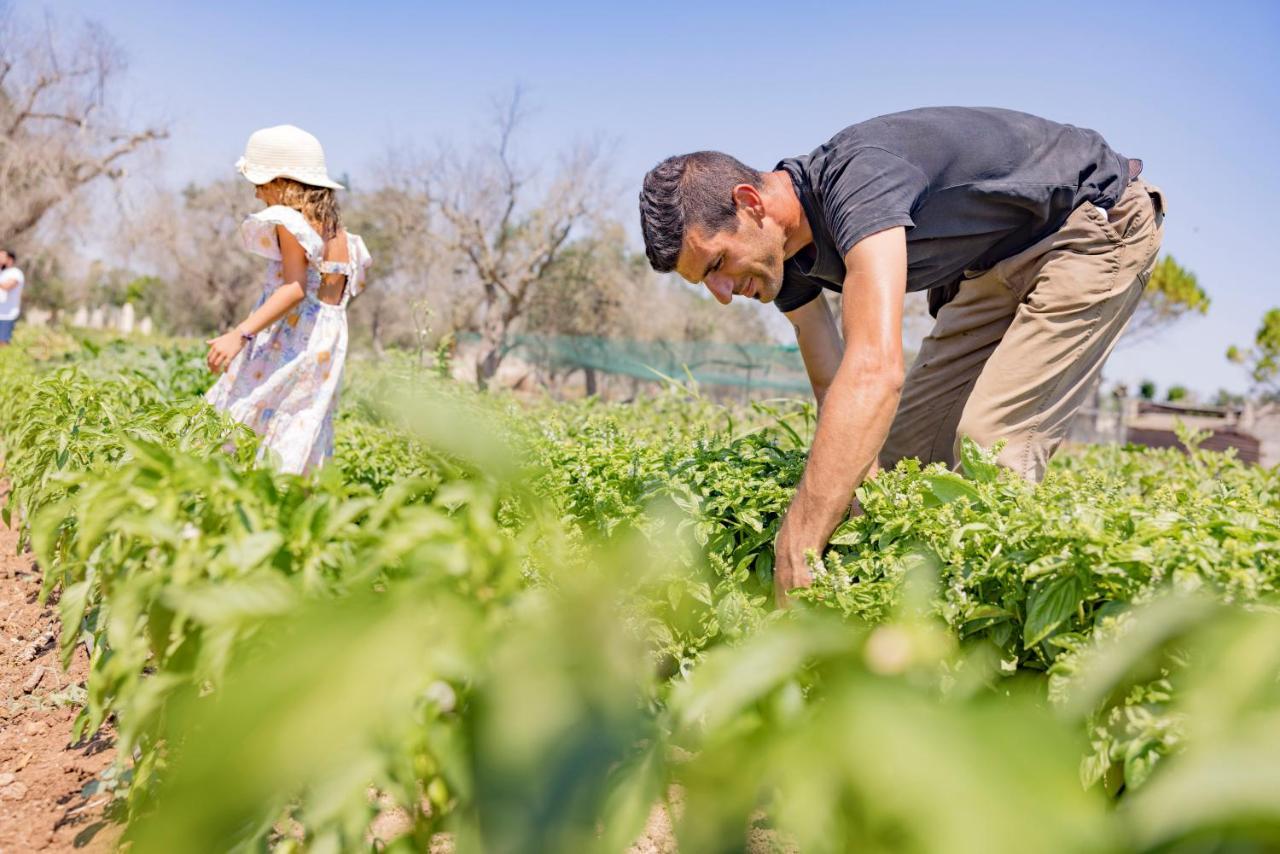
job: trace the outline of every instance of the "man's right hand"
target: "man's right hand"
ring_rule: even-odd
[[[806,588],[812,585],[812,575],[805,556],[806,550],[793,533],[795,525],[787,523],[791,516],[790,511],[781,525],[774,544],[774,568],[773,572],[775,600],[776,605],[781,608],[787,605],[789,591],[798,588]]]

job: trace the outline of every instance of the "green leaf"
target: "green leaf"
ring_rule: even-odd
[[[221,556],[221,559],[242,572],[252,569],[265,561],[280,548],[283,542],[281,535],[273,531],[261,531],[248,534],[229,544]]]
[[[597,842],[599,852],[610,852],[628,850],[643,831],[647,819],[654,805],[663,795],[663,764],[659,749],[651,748],[638,757],[632,758],[611,774],[609,792],[603,807],[602,836]]]
[[[774,561],[774,555],[772,549],[762,549],[757,555],[754,566],[754,571],[758,579],[764,582],[771,580]]]
[[[998,476],[999,468],[994,455],[983,449],[969,437],[965,436],[961,441],[960,457],[963,470],[966,476],[972,480],[979,482],[990,482],[996,480]]]
[[[668,604],[672,610],[676,610],[683,596],[683,583],[676,581],[667,585],[666,591]]]
[[[63,591],[59,601],[59,613],[63,628],[62,633],[62,657],[64,666],[69,666],[76,639],[79,634],[80,624],[84,617],[87,605],[90,581],[83,580],[67,586]]]
[[[180,589],[171,588],[165,591],[163,601],[176,612],[188,615],[205,624],[212,624],[260,619],[285,614],[297,606],[298,598],[294,591],[284,579],[264,571],[253,577],[190,586]]]
[[[850,546],[855,545],[862,541],[863,537],[862,533],[859,529],[857,519],[848,519],[836,528],[829,541],[830,545],[834,546],[839,545]]]
[[[961,476],[953,472],[932,472],[921,476],[928,488],[926,496],[926,506],[935,506],[952,502],[961,498],[966,498],[976,506],[983,506],[984,502],[978,490]]]
[[[993,630],[998,627],[1008,628],[1009,621],[1013,619],[1014,615],[1005,609],[994,605],[978,605],[967,612],[963,618],[958,629],[960,637],[967,638],[984,631]]]
[[[1066,575],[1037,581],[1028,599],[1026,621],[1024,625],[1024,648],[1030,648],[1042,641],[1074,613],[1082,599],[1082,583],[1077,575]]]
[[[690,682],[678,684],[673,692],[672,707],[680,724],[687,727],[700,724],[712,732],[726,724],[791,676],[805,661],[851,649],[858,634],[852,629],[829,620],[810,620],[777,627],[772,634],[757,634],[739,647],[718,649],[705,659]]]

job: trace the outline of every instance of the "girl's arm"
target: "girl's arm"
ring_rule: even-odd
[[[304,283],[307,275],[307,261],[304,251],[296,239],[282,226],[276,226],[282,260],[282,276],[285,283],[274,291],[261,306],[256,309],[234,329],[206,342],[211,345],[207,360],[208,367],[215,373],[224,370],[244,346],[245,340],[242,335],[255,335],[277,321],[305,299]]]

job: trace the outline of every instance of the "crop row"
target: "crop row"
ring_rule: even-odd
[[[840,528],[810,590],[788,614],[771,608],[771,541],[801,470],[812,411],[786,404],[734,412],[674,394],[625,406],[493,401],[416,374],[369,368],[340,418],[337,457],[321,476],[306,480],[252,467],[256,440],[192,398],[203,382],[191,351],[107,345],[47,356],[33,345],[0,353],[0,426],[14,518],[22,522],[62,615],[64,657],[84,642],[92,659],[78,735],[113,721],[122,759],[106,781],[123,799],[139,851],[266,841],[282,849],[344,850],[365,845],[379,812],[405,819],[395,845],[422,849],[447,830],[460,847],[489,850],[621,850],[640,832],[651,807],[679,792],[681,844],[691,851],[738,847],[749,834],[811,850],[1140,850],[1214,830],[1260,840],[1280,827],[1280,802],[1257,793],[1189,809],[1190,791],[1267,755],[1280,768],[1277,619],[1270,606],[1280,574],[1280,476],[1218,454],[1112,449],[1069,454],[1036,489],[996,469],[981,449],[966,448],[963,474],[903,465],[860,490],[862,513]]]

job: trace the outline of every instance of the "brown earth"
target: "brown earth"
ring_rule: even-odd
[[[40,574],[30,553],[17,554],[18,532],[0,525],[0,854],[40,851],[58,852],[110,850],[121,829],[103,815],[109,796],[84,793],[85,787],[110,765],[116,753],[109,732],[79,744],[70,744],[72,724],[83,699],[89,659],[83,646],[77,646],[69,672],[64,671],[59,660],[57,634],[60,628],[54,603],[38,604]],[[7,500],[7,486],[3,486],[0,500]]]

